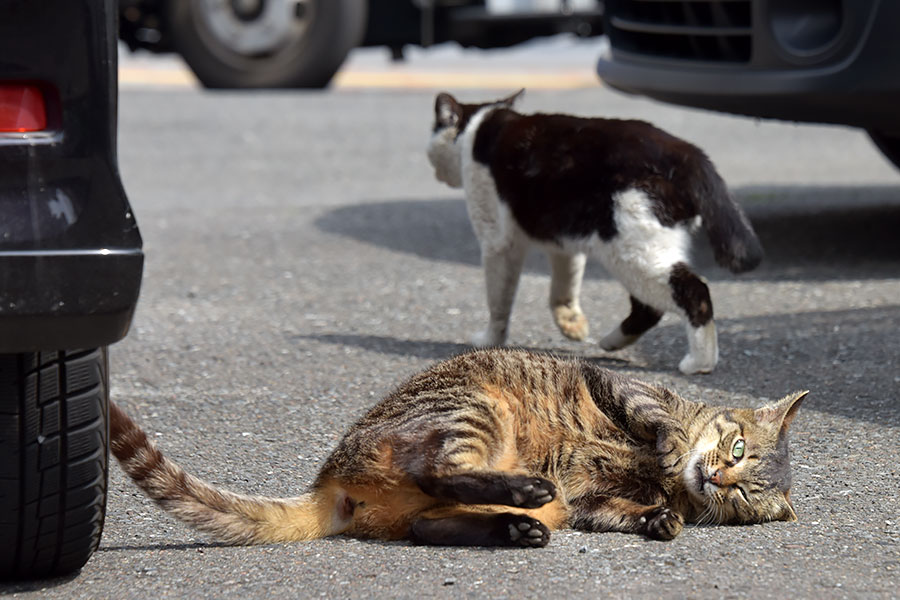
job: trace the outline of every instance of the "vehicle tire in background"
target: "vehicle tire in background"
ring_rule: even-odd
[[[0,355],[0,541],[0,576],[4,579],[27,579],[71,573],[83,566],[99,545],[105,513],[108,457],[108,373],[106,348],[84,351],[66,351]]]
[[[869,130],[868,132],[870,137],[876,146],[883,154],[890,161],[900,170],[900,136],[893,136],[877,131]]]
[[[365,31],[367,12],[367,0],[167,0],[162,15],[174,46],[204,86],[211,88],[320,88],[327,85],[351,49],[360,43]]]

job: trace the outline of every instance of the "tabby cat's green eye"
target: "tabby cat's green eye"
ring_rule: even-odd
[[[736,459],[740,459],[744,455],[745,445],[745,441],[742,439],[740,439],[735,442],[732,452],[733,457]]]

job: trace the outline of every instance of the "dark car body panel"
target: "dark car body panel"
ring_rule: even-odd
[[[143,263],[142,240],[121,183],[116,159],[117,67],[115,36],[107,35],[118,27],[116,0],[105,0],[106,10],[89,9],[96,0],[11,0],[3,4],[0,22],[0,83],[31,83],[42,89],[47,110],[47,130],[37,132],[0,134],[0,354],[46,349],[95,347],[113,343],[126,335],[138,297]]]
[[[727,17],[712,16],[691,32],[684,22],[660,26],[634,15],[635,5],[641,10],[652,3],[639,0],[608,0],[606,4],[606,27],[611,43],[610,54],[599,61],[598,72],[604,83],[627,92],[638,93],[667,102],[766,118],[843,124],[900,133],[900,38],[897,34],[900,21],[900,3],[880,0],[823,0],[818,3],[809,1],[747,0],[720,3],[690,2],[691,11],[702,5],[746,5],[746,18],[735,24]],[[685,2],[668,2],[670,6],[690,4]]]

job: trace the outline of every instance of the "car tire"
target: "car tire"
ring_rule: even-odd
[[[209,0],[167,0],[164,12],[165,27],[175,47],[203,85],[209,88],[321,88],[327,85],[352,48],[360,43],[365,31],[367,15],[367,0],[310,0],[300,3],[304,7],[305,28],[285,34],[276,47],[252,52],[248,49],[237,48],[239,43],[228,38],[228,32],[214,26],[216,15],[221,19],[222,9],[216,11]],[[242,21],[234,17],[224,22],[240,29]],[[226,16],[234,14],[225,11]]]
[[[0,355],[0,540],[0,577],[7,579],[30,579],[68,574],[82,567],[99,545],[105,513],[108,465],[108,367],[106,348],[83,351],[61,351]]]
[[[868,133],[873,142],[886,158],[892,162],[900,170],[900,136],[892,135],[877,131],[869,130]]]

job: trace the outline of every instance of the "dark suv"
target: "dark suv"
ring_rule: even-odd
[[[900,35],[900,1],[882,0],[606,0],[604,20],[612,51],[599,62],[598,71],[605,83],[619,89],[678,104],[768,118],[851,125],[866,129],[887,156],[900,168]]]
[[[67,573],[82,567],[99,543],[105,510],[108,442],[108,368],[106,347],[126,335],[137,300],[142,273],[142,241],[119,178],[116,159],[117,63],[117,0],[6,0],[0,3],[0,541],[0,578],[25,578]]]

